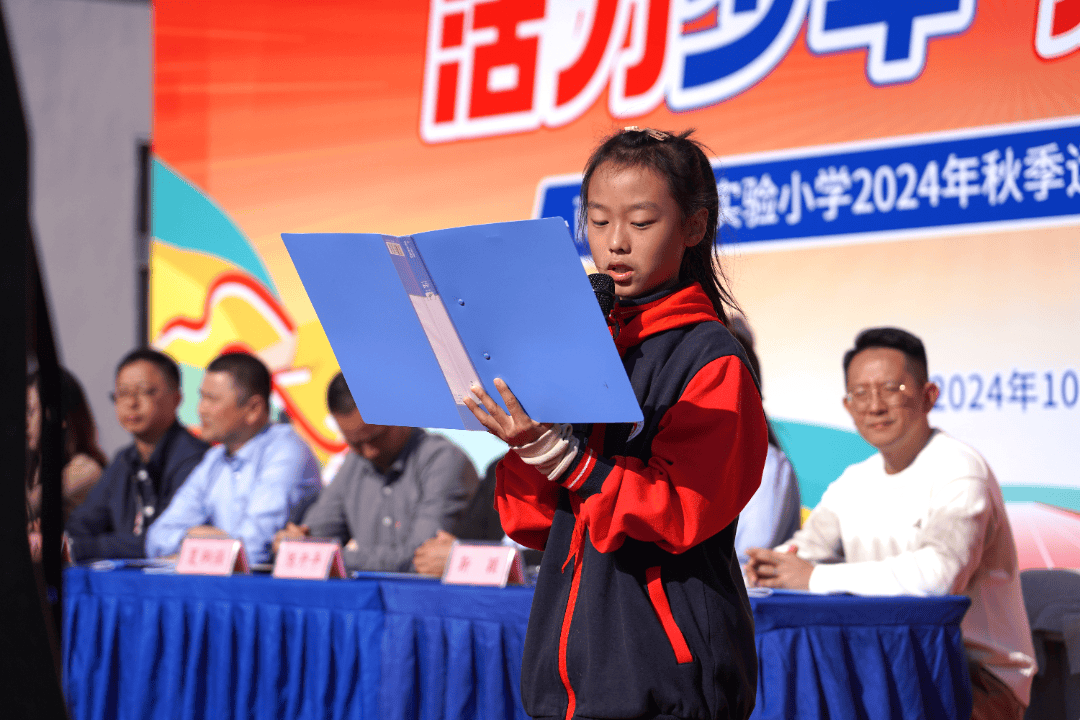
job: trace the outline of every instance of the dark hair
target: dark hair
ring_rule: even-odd
[[[587,235],[588,193],[592,176],[601,165],[609,162],[619,167],[639,167],[653,170],[665,179],[671,196],[679,207],[684,222],[702,208],[707,210],[706,231],[701,241],[685,251],[679,271],[680,282],[697,281],[711,302],[721,320],[727,322],[727,309],[738,310],[738,305],[726,288],[726,281],[716,250],[719,216],[719,201],[714,173],[702,145],[690,137],[693,128],[678,135],[656,130],[626,129],[606,139],[589,158],[582,178],[578,225]]]
[[[269,410],[269,400],[271,389],[271,376],[265,364],[253,355],[241,352],[234,352],[221,355],[214,359],[206,368],[206,372],[224,372],[230,375],[239,393],[238,402],[246,402],[250,397],[257,395],[263,398]]]
[[[329,409],[332,414],[345,415],[352,413],[357,407],[342,372],[338,372],[331,381],[328,386],[327,393],[327,404]]]
[[[140,361],[148,362],[158,369],[173,390],[179,390],[181,380],[180,371],[176,362],[170,356],[151,348],[145,347],[131,351],[121,359],[116,368],[116,377],[126,367]]]
[[[864,350],[872,348],[886,348],[898,350],[904,354],[910,371],[918,382],[925,383],[928,379],[928,368],[926,352],[922,341],[910,332],[894,327],[877,327],[862,330],[856,337],[854,347],[846,352],[843,357],[844,376],[846,381],[849,367],[855,356]]]
[[[108,458],[98,443],[96,425],[84,392],[77,378],[65,368],[60,368],[61,386],[60,390],[61,408],[61,418],[64,425],[65,439],[63,451],[63,461],[65,465],[76,455],[85,454],[91,457],[103,467],[108,464]],[[36,370],[28,378],[27,386],[36,388],[39,392],[40,374]]]

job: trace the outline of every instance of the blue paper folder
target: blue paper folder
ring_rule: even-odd
[[[540,422],[637,422],[643,416],[564,221],[560,217],[430,231],[402,237],[373,234],[285,234],[281,235],[365,421],[376,424],[465,429],[483,429],[459,400],[473,377],[495,398],[494,378],[504,379],[532,418]]]

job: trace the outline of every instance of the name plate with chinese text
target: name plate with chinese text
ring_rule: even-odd
[[[249,574],[249,568],[242,542],[231,538],[186,538],[182,544],[176,568],[177,574],[192,574],[226,576],[236,573]]]
[[[314,579],[345,578],[345,572],[339,544],[335,541],[315,539],[311,540],[285,540],[281,542],[276,556],[273,571],[273,577],[296,579]]]
[[[515,548],[499,544],[481,543],[468,543],[459,541],[454,543],[449,554],[442,579],[442,583],[504,587],[509,583],[522,584],[524,580],[523,564],[520,555]]]

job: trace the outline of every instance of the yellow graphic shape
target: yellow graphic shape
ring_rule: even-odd
[[[338,369],[336,359],[320,324],[314,320],[295,327],[290,315],[270,292],[255,279],[227,261],[203,253],[183,249],[155,240],[152,245],[151,276],[151,324],[153,345],[187,365],[204,367],[224,350],[243,347],[257,354],[273,372],[274,388],[298,430],[322,461],[344,447],[336,430],[327,426],[326,388]]]

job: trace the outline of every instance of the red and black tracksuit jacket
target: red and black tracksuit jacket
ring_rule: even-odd
[[[722,324],[700,286],[695,285],[618,305],[613,313],[620,329],[615,341],[644,414],[643,425],[613,424],[575,427],[589,442],[558,481],[549,481],[511,451],[497,468],[496,504],[505,531],[520,544],[545,550],[532,606],[523,659],[521,686],[524,709],[535,718],[746,718],[754,707],[757,663],[751,612],[733,544],[738,514],[759,486],[767,448],[767,430],[758,389],[740,345]]]

